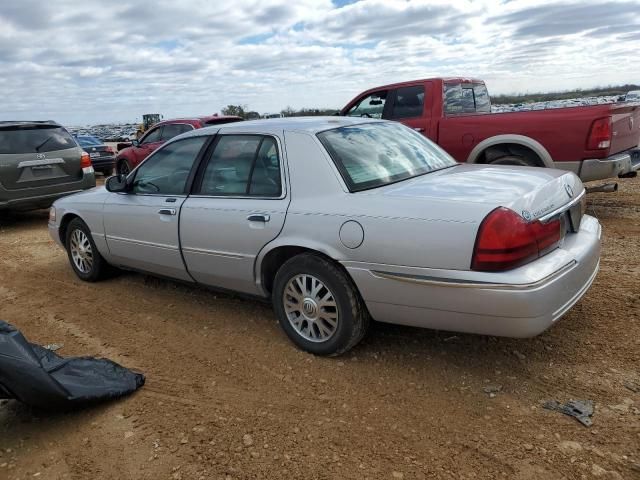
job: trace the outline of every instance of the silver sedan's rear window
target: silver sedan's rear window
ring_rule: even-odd
[[[455,165],[455,160],[437,146],[415,131],[398,123],[366,123],[357,125],[341,127],[319,133],[318,137],[331,156],[351,191],[356,191],[374,188],[404,180]]]

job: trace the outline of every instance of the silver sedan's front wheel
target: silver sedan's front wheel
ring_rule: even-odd
[[[72,230],[69,248],[72,260],[75,266],[81,273],[89,274],[93,266],[93,252],[91,244],[86,234],[80,229]]]
[[[99,253],[93,240],[89,227],[79,218],[75,218],[69,222],[66,231],[65,242],[69,260],[74,271],[79,278],[85,281],[93,282],[98,280],[104,276],[109,270],[109,266]]]
[[[306,274],[299,274],[290,279],[285,289],[283,297],[284,308],[289,322],[296,332],[305,339],[311,342],[324,342],[331,338],[337,330],[339,319],[337,304],[333,294],[329,288],[316,277]]]
[[[353,282],[343,269],[326,257],[312,253],[304,253],[290,259],[282,265],[275,276],[272,294],[273,305],[281,326],[291,340],[303,350],[319,355],[338,355],[350,349],[360,341],[366,332],[369,321],[368,312]]]

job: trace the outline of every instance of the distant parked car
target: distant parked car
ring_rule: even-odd
[[[149,155],[159,147],[169,140],[180,134],[196,129],[202,128],[208,126],[243,121],[242,117],[236,116],[220,116],[214,115],[204,117],[175,119],[163,121],[156,124],[145,133],[140,139],[118,144],[118,153],[116,159],[116,170],[118,174],[126,175]]]
[[[270,298],[283,330],[298,347],[316,354],[333,356],[351,348],[365,335],[370,317],[385,322],[456,331],[516,337],[534,336],[551,326],[585,294],[598,272],[601,229],[597,219],[584,214],[585,190],[577,175],[566,171],[515,166],[461,165],[421,134],[398,123],[360,118],[311,117],[263,120],[207,128],[183,134],[157,150],[128,176],[110,177],[105,187],[57,201],[51,209],[49,228],[52,238],[67,250],[71,267],[81,280],[97,281],[110,265]]]
[[[634,91],[629,91],[625,96],[625,101],[636,102],[640,102],[640,90],[636,90]]]
[[[82,149],[64,127],[52,121],[1,121],[0,126],[0,209],[18,209],[23,210],[45,208],[51,205],[55,199],[72,193],[95,187],[95,177],[90,158]]]
[[[111,176],[113,173],[115,165],[115,152],[113,148],[104,144],[101,140],[96,137],[88,135],[80,135],[75,137],[79,145],[89,154],[94,170],[101,173],[105,176]]]

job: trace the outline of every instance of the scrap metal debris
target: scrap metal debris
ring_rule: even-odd
[[[560,412],[569,416],[573,417],[586,427],[590,427],[593,423],[591,419],[594,412],[594,402],[590,400],[571,400],[565,404],[561,404],[553,399],[543,404],[543,408]]]
[[[18,329],[0,319],[0,399],[16,399],[30,406],[46,409],[64,409],[115,398],[130,394],[142,386],[146,380],[143,374],[134,372],[106,359],[87,357],[62,358],[49,349],[28,342]]]

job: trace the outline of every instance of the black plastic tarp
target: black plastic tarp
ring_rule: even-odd
[[[0,398],[15,399],[34,407],[49,409],[64,409],[115,398],[130,394],[142,386],[145,380],[144,375],[127,369],[108,359],[85,357],[63,358],[52,351],[38,345],[29,343],[20,332],[10,324],[0,320]]]

